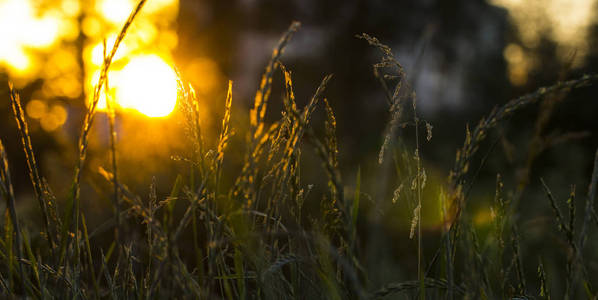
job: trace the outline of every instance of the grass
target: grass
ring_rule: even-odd
[[[108,71],[119,44],[145,1],[140,1],[122,29],[112,49],[105,49],[103,67],[82,127],[71,190],[64,199],[54,195],[39,170],[18,94],[11,86],[10,94],[13,112],[19,130],[34,194],[39,203],[44,228],[31,228],[17,212],[7,156],[0,142],[0,194],[7,204],[0,242],[0,291],[7,298],[116,299],[123,298],[146,299],[166,298],[367,299],[406,297],[425,299],[432,298],[596,298],[596,255],[587,247],[589,238],[598,225],[594,204],[598,182],[598,150],[582,215],[576,214],[579,197],[573,184],[567,203],[568,215],[561,213],[559,201],[544,180],[540,179],[546,196],[546,206],[553,210],[555,227],[566,247],[560,254],[567,262],[558,273],[549,273],[542,258],[536,262],[524,260],[522,236],[517,211],[522,191],[531,179],[522,180],[509,194],[498,173],[492,212],[492,228],[483,240],[469,210],[470,192],[496,143],[480,159],[478,153],[491,131],[523,108],[541,102],[555,94],[590,85],[598,80],[598,75],[588,75],[549,86],[510,101],[494,109],[471,130],[467,128],[463,146],[459,149],[448,180],[437,196],[443,225],[436,244],[426,243],[422,212],[430,202],[424,200],[424,192],[430,184],[420,149],[432,139],[432,125],[418,116],[416,93],[409,84],[403,68],[389,47],[366,33],[358,36],[380,51],[382,59],[373,65],[374,76],[379,80],[387,101],[390,118],[377,159],[382,173],[392,171],[393,162],[398,180],[390,201],[394,204],[405,199],[412,212],[410,234],[401,243],[416,238],[417,274],[407,274],[407,280],[378,285],[370,280],[371,271],[366,264],[363,244],[368,235],[359,225],[366,220],[364,209],[375,191],[363,181],[361,168],[356,167],[355,187],[346,184],[341,175],[335,112],[324,95],[333,75],[325,76],[305,106],[300,109],[295,98],[292,74],[281,61],[284,49],[301,24],[293,23],[274,49],[255,96],[244,149],[229,149],[232,132],[233,83],[229,81],[220,133],[213,146],[203,137],[200,119],[201,106],[191,85],[179,80],[180,103],[193,156],[182,160],[193,172],[178,175],[168,198],[158,198],[154,179],[147,199],[135,194],[118,176],[116,131],[112,100],[108,96],[111,170],[100,169],[100,173],[111,186],[113,217],[94,229],[89,227],[80,204],[81,175],[85,168],[90,133],[102,87],[108,87]],[[327,183],[317,191],[302,178],[302,152],[309,149],[316,154]],[[266,118],[275,72],[283,74],[284,97],[279,119],[269,123]],[[229,151],[246,151],[242,168],[230,174],[222,167]],[[326,115],[323,130],[312,116],[321,107]],[[95,237],[113,230],[113,239],[108,246]],[[408,146],[402,134],[404,130],[414,130],[413,146]],[[531,161],[538,155],[535,149],[527,157]],[[560,292],[558,279],[565,281],[565,288]],[[562,135],[555,140],[568,140],[572,135]],[[474,163],[479,167],[473,173],[469,168]],[[526,272],[531,264],[536,274]],[[539,119],[537,129],[545,126]],[[29,230],[43,231],[32,235]],[[307,209],[315,204],[319,209]]]

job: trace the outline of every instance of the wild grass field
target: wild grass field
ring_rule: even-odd
[[[117,162],[119,138],[116,129],[113,104],[108,100],[109,167],[91,170],[87,163],[92,127],[104,125],[96,120],[102,89],[109,81],[109,69],[121,42],[146,1],[141,1],[130,15],[111,48],[105,45],[101,72],[81,127],[69,192],[55,195],[39,167],[20,93],[10,85],[10,104],[27,164],[30,187],[38,206],[34,212],[19,211],[11,174],[13,161],[0,142],[0,194],[5,204],[0,240],[0,291],[5,299],[442,299],[596,299],[598,295],[598,258],[596,238],[598,219],[594,205],[598,186],[598,150],[588,171],[578,170],[587,179],[583,182],[560,182],[556,188],[529,170],[542,150],[580,137],[569,133],[547,137],[539,135],[547,124],[541,112],[549,112],[554,97],[566,98],[569,92],[597,84],[596,73],[561,81],[500,104],[463,132],[462,147],[445,151],[456,156],[453,167],[439,176],[432,176],[421,149],[434,140],[434,125],[419,116],[417,94],[392,49],[370,34],[358,34],[355,40],[376,49],[380,60],[370,62],[386,101],[388,120],[384,132],[371,133],[380,137],[378,156],[366,158],[376,162],[375,170],[362,173],[360,166],[339,166],[336,113],[325,93],[335,76],[324,75],[309,99],[295,100],[293,72],[284,65],[284,50],[301,25],[295,22],[284,32],[268,61],[243,129],[233,127],[235,99],[232,80],[222,104],[223,117],[215,138],[207,137],[202,127],[202,106],[192,86],[180,77],[178,105],[184,118],[189,157],[172,156],[183,165],[166,198],[156,192],[156,179],[146,183],[150,194],[136,194],[121,178],[122,166]],[[493,187],[482,186],[489,198],[486,217],[477,215],[473,210],[471,193],[499,142],[501,126],[524,109],[540,110],[529,149],[513,149],[527,158],[517,180],[506,183],[498,173]],[[555,242],[539,243],[522,238],[521,226],[529,225],[518,209],[531,198],[524,192],[531,183],[541,183],[541,205],[552,212],[543,222]],[[88,206],[81,190],[83,172],[99,174],[106,184],[101,192],[112,202],[111,216],[92,228],[86,220],[102,214]],[[388,233],[382,225],[369,223],[382,215],[404,225],[399,235]],[[383,194],[378,176],[392,176],[392,195]],[[229,156],[242,156],[241,165],[224,168]],[[317,164],[304,164],[304,153],[317,157]],[[283,97],[272,93],[273,86],[282,87]],[[398,258],[378,253],[401,252]],[[355,169],[350,178],[340,170]],[[552,192],[569,187],[570,194]],[[234,135],[243,143],[230,142]],[[427,205],[434,211],[424,214]],[[324,118],[313,118],[319,112]]]

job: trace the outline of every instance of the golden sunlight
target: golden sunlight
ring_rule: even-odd
[[[172,50],[176,47],[177,37],[173,26],[176,18],[178,7],[178,0],[159,0],[149,1],[133,23],[126,37],[120,45],[113,60],[109,74],[109,96],[115,102],[115,109],[135,110],[149,117],[165,117],[173,111],[176,105],[178,88],[176,74],[170,64],[172,60]],[[133,0],[95,0],[95,14],[90,14],[83,20],[82,29],[88,36],[83,53],[85,65],[85,89],[88,100],[91,100],[92,91],[98,80],[103,60],[105,38],[107,48],[111,49],[119,31],[137,1]],[[106,96],[102,93],[97,108],[101,111],[106,111]]]
[[[105,18],[112,23],[120,25],[127,19],[130,13],[134,8],[134,4],[132,1],[114,0],[104,0],[102,1],[96,2],[97,10],[100,11]]]
[[[136,56],[120,71],[113,76],[111,84],[115,91],[115,95],[116,101],[121,108],[132,108],[149,117],[163,117],[169,115],[175,108],[178,94],[177,75],[171,67],[159,57],[155,55]]]
[[[33,100],[28,112],[29,116],[39,121],[43,129],[51,131],[63,125],[70,106],[67,101],[85,99],[90,100],[102,66],[105,40],[107,48],[111,49],[122,26],[139,0],[92,0],[85,2],[78,0],[0,0],[0,70],[6,70],[10,79],[18,87],[23,87],[39,79],[43,79],[41,86],[32,93]],[[109,72],[110,97],[116,101],[116,109],[133,109],[151,117],[165,117],[175,108],[177,97],[177,77],[171,65],[172,53],[178,42],[175,26],[179,7],[179,0],[153,0],[148,2],[133,23],[115,55]],[[106,111],[106,95],[102,93],[97,110]],[[56,99],[67,106],[56,106]]]
[[[573,60],[574,65],[581,63],[587,54],[589,47],[587,36],[590,32],[591,26],[596,23],[597,13],[595,8],[598,4],[598,0],[490,0],[492,4],[506,9],[518,32],[522,45],[531,50],[535,49],[539,44],[544,33],[547,33],[549,38],[556,43],[557,54],[561,60]],[[571,56],[575,53],[575,57]]]
[[[0,36],[3,40],[0,44],[0,63],[6,64],[10,69],[18,74],[27,73],[31,67],[31,63],[28,50],[33,49],[41,49],[49,47],[56,39],[58,34],[60,24],[59,19],[56,15],[50,12],[43,15],[36,15],[30,1],[18,0],[0,1]]]

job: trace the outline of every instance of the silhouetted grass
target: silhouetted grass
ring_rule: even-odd
[[[598,151],[596,156],[583,215],[576,214],[576,192],[573,184],[567,203],[567,217],[561,211],[559,201],[544,181],[540,179],[566,248],[561,274],[550,274],[540,257],[537,263],[523,260],[522,246],[526,241],[522,238],[516,214],[519,193],[508,193],[501,176],[497,175],[491,218],[491,228],[483,241],[468,211],[468,195],[480,170],[472,173],[470,167],[490,131],[523,108],[541,101],[552,94],[586,86],[598,81],[598,75],[588,75],[542,88],[497,107],[472,130],[467,128],[463,146],[459,149],[447,182],[437,195],[442,219],[440,239],[433,257],[425,258],[424,241],[430,239],[422,228],[422,211],[430,202],[423,198],[429,185],[421,148],[432,139],[432,125],[418,117],[416,93],[408,83],[404,69],[389,47],[366,33],[358,36],[383,53],[381,61],[373,65],[374,75],[379,80],[388,103],[389,119],[377,160],[383,169],[388,167],[391,152],[400,178],[388,203],[407,198],[412,212],[410,235],[386,243],[408,243],[410,238],[417,238],[417,251],[411,259],[417,262],[417,272],[403,282],[372,283],[362,249],[366,237],[359,224],[366,221],[363,210],[371,199],[372,187],[366,184],[360,167],[356,167],[355,187],[343,182],[338,156],[337,123],[333,108],[324,95],[333,75],[324,76],[305,106],[299,107],[295,98],[293,76],[281,61],[283,51],[299,27],[299,23],[293,23],[275,48],[264,72],[251,109],[244,149],[230,149],[229,141],[234,131],[231,120],[233,100],[231,81],[224,102],[224,115],[217,141],[212,145],[201,135],[200,114],[202,107],[191,85],[179,79],[179,104],[184,116],[192,157],[181,159],[192,171],[178,176],[167,198],[157,196],[155,178],[150,184],[150,195],[145,198],[134,194],[118,176],[114,107],[109,108],[111,171],[100,169],[100,173],[112,187],[114,217],[95,228],[89,228],[80,204],[80,183],[101,88],[108,86],[108,70],[118,47],[145,1],[140,1],[123,27],[112,49],[105,56],[101,74],[83,123],[71,191],[61,202],[65,208],[59,212],[53,195],[39,171],[18,93],[10,86],[11,102],[20,133],[34,193],[43,217],[44,234],[33,244],[27,230],[35,230],[17,212],[6,153],[0,142],[0,194],[8,203],[0,243],[0,289],[5,297],[80,299],[130,298],[139,299],[185,298],[268,299],[371,299],[405,297],[456,299],[550,298],[555,278],[566,280],[564,294],[552,298],[596,298],[595,254],[584,250],[588,237],[598,224],[594,203],[598,182]],[[302,152],[309,148],[318,157],[325,184],[318,192],[302,176]],[[282,72],[284,92],[280,117],[270,123],[266,117],[276,71]],[[245,151],[242,167],[232,172],[222,167],[229,151]],[[94,237],[114,229],[114,238],[108,246]],[[402,130],[414,130],[413,147],[403,143]],[[320,125],[313,116],[317,109],[323,109],[325,120]],[[533,264],[538,274],[527,274],[525,264]],[[319,211],[305,209],[306,203],[319,205]],[[124,221],[138,225],[122,231]],[[484,166],[487,154],[481,158],[480,169]],[[174,206],[185,208],[181,214]]]

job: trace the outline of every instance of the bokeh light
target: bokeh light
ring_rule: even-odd
[[[508,65],[509,79],[513,85],[524,85],[527,81],[528,73],[534,69],[536,63],[534,59],[543,38],[547,38],[556,43],[557,58],[564,62],[570,63],[575,67],[583,63],[589,49],[588,36],[592,25],[596,24],[598,17],[597,9],[598,5],[598,0],[490,0],[493,4],[507,9],[510,18],[514,24],[520,40],[520,45],[510,44],[505,48],[504,55]]]
[[[28,116],[39,121],[44,130],[53,131],[63,125],[69,114],[69,101],[78,101],[72,104],[76,106],[89,102],[103,62],[104,42],[110,50],[121,28],[138,1],[134,0],[91,0],[84,4],[78,0],[54,0],[46,1],[24,0],[0,0],[0,67],[19,89],[29,85],[38,79],[42,79],[37,89],[33,90],[31,103],[28,107]],[[134,110],[151,117],[164,117],[172,111],[176,103],[176,77],[172,67],[172,52],[179,41],[175,29],[179,0],[148,1],[130,28],[113,61],[109,78],[111,99],[115,100],[117,109]],[[106,110],[105,95],[102,95],[99,111]],[[58,98],[63,105],[56,106]]]
[[[0,2],[0,37],[3,41],[0,44],[0,63],[8,67],[10,74],[16,77],[24,77],[34,72],[31,55],[33,51],[47,48],[53,44],[58,37],[59,33],[60,25],[62,19],[59,13],[55,11],[47,11],[42,14],[37,14],[34,9],[32,1],[28,0],[5,0]]]
[[[67,121],[68,115],[66,108],[61,103],[56,103],[50,106],[47,105],[46,102],[39,100],[35,99],[28,102],[26,106],[25,110],[27,114],[30,118],[38,120],[42,128],[47,131],[53,131],[57,129],[61,126]]]

